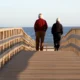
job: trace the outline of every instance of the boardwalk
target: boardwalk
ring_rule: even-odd
[[[56,51],[49,51],[45,52],[47,51],[39,52],[41,51],[37,52],[33,51],[32,52],[28,51],[22,51],[19,53],[10,60],[0,71],[0,80],[80,80],[80,57],[76,54],[72,52],[67,51],[67,52],[62,51],[56,52],[58,51],[54,52]]]

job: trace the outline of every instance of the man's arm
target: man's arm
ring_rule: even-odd
[[[34,25],[34,31],[36,32],[37,20]]]

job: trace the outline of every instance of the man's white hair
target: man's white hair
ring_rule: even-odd
[[[38,18],[43,18],[43,16],[41,12],[38,16]]]

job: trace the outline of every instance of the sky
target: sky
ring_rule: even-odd
[[[55,23],[56,19],[57,18],[59,17],[63,26],[80,26],[80,0],[0,0],[0,27],[33,27],[36,20],[37,18],[38,20],[38,14],[41,13],[43,14],[43,18],[47,21],[48,25],[48,26],[52,26],[53,23]]]

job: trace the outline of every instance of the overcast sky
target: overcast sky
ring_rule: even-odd
[[[61,23],[65,26],[80,26],[80,0],[0,0],[0,27],[17,27],[15,26],[20,27],[33,27],[35,21],[38,17],[38,14],[41,13],[42,13],[44,18],[47,22],[49,26],[52,26],[53,22],[54,24],[57,17],[60,17],[61,21]]]

